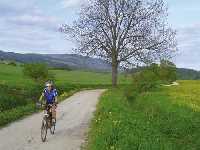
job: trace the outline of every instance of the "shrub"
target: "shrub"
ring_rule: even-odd
[[[34,64],[25,64],[24,66],[24,70],[23,68],[24,75],[25,75],[33,79],[36,83],[40,83],[45,81],[54,79],[54,75],[49,73],[49,72],[48,68],[46,64],[36,63],[32,63]]]
[[[8,65],[15,66],[17,66],[16,62],[12,61],[8,63]]]
[[[175,64],[171,62],[166,60],[162,60],[160,65],[160,69],[159,73],[160,79],[164,82],[170,83],[176,80],[177,78],[176,66]]]
[[[157,71],[154,65],[154,69],[150,68],[148,68],[136,73],[132,76],[133,80],[131,85],[127,86],[125,89],[124,94],[126,98],[129,102],[133,102],[139,94],[150,91],[154,89],[159,85],[160,81],[160,79],[158,75],[157,76]]]
[[[133,81],[132,85],[125,88],[125,92],[124,93],[126,98],[130,101],[130,100],[134,100],[137,96],[137,95],[141,93],[150,91],[156,88],[162,83],[168,83],[172,82],[176,80],[176,65],[171,62],[166,60],[162,60],[160,66],[159,65],[154,63],[152,64],[148,67],[146,67],[139,72],[134,73],[133,76]]]
[[[160,84],[160,80],[158,76],[152,71],[148,69],[147,69],[133,75],[133,85],[136,90],[140,93],[150,91],[153,89],[155,89],[158,85],[159,82]]]
[[[124,95],[129,102],[131,103],[135,100],[138,95],[138,92],[134,86],[127,86],[124,90]]]

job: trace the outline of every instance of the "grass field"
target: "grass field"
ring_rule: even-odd
[[[15,86],[17,85],[19,87],[29,85],[34,83],[29,79],[28,78],[23,76],[22,67],[6,65],[4,64],[0,64],[0,84],[11,85]]]
[[[19,118],[27,114],[37,111],[34,107],[33,102],[38,100],[40,96],[43,87],[38,87],[32,80],[27,77],[23,75],[23,68],[19,66],[14,66],[10,65],[0,64],[0,115],[2,119],[0,121],[0,127]],[[60,96],[59,99],[63,99],[69,96],[74,92],[84,88],[96,88],[111,87],[111,73],[101,73],[82,71],[76,71],[54,70],[49,70],[55,77],[55,84]],[[121,85],[127,82],[125,77],[122,75],[120,75],[119,80]]]
[[[98,85],[99,84],[108,85],[106,84],[111,84],[111,74],[109,73],[102,73],[83,71],[75,71],[55,70],[50,70],[55,76],[55,81],[58,85],[66,83],[67,84],[87,84],[87,85],[91,84],[95,85],[94,84]],[[2,64],[0,64],[0,84],[5,84],[9,85],[20,86],[32,85],[33,83],[33,81],[23,75],[22,69],[23,68],[18,66],[18,67]],[[124,75],[120,75],[119,78],[119,83],[122,84],[126,84],[127,82],[127,80]]]
[[[200,147],[200,100],[200,81],[179,81],[180,85],[178,86],[166,87],[162,87],[156,91],[143,93],[136,98],[131,104],[124,98],[123,88],[110,90],[105,93],[101,98],[98,108],[89,133],[88,145],[86,146],[88,150],[198,150]]]
[[[130,80],[123,75],[119,75],[119,82],[121,86],[115,89],[110,89],[111,81],[111,77],[110,73],[99,73],[83,71],[76,71],[52,70],[51,71],[55,76],[55,80],[57,87],[62,95],[61,100],[70,95],[78,89],[85,88],[109,87],[109,89],[101,98],[101,100],[97,107],[97,111],[91,125],[91,130],[90,128],[86,149],[91,150],[173,150],[198,150],[200,146],[200,95],[200,81],[178,81],[181,85],[168,87],[161,87],[151,92],[147,92],[139,94],[136,99],[128,100],[125,98],[123,85],[128,84]],[[0,64],[0,126],[4,126],[6,124],[37,111],[34,106],[33,97],[39,97],[40,91],[35,89],[35,85],[33,81],[23,75],[22,68],[13,66]]]
[[[64,82],[64,83],[77,84],[90,84],[95,85],[102,84],[107,85],[107,84],[111,85],[111,73],[101,73],[85,71],[73,71],[55,70],[50,71],[54,74],[55,74],[56,80],[57,83],[60,84]],[[124,75],[120,75],[119,78],[119,84],[127,84],[128,82],[128,81]]]

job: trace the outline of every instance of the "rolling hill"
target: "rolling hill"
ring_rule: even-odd
[[[111,71],[111,65],[103,60],[101,59],[93,58],[79,55],[75,54],[35,54],[31,53],[27,54],[23,54],[11,52],[5,52],[0,50],[0,60],[6,60],[15,61],[21,63],[33,63],[38,62],[47,63],[49,66],[57,68],[86,70],[97,71]],[[177,75],[178,79],[183,80],[196,80],[200,79],[200,71],[198,71],[191,69],[181,68],[177,68]],[[131,72],[136,72],[142,69],[142,67],[140,68],[134,69],[133,68]]]
[[[100,59],[83,56],[74,54],[31,54],[33,53],[27,54],[23,54],[11,52],[8,52],[0,51],[0,60],[10,60],[22,63],[32,63],[39,62],[46,63],[50,66],[60,68],[82,69],[86,70],[105,71],[110,71],[111,67],[108,63]]]

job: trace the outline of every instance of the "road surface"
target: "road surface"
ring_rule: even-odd
[[[40,130],[43,113],[38,113],[16,122],[0,130],[0,150],[79,150],[84,141],[88,128],[89,123],[93,115],[94,110],[95,111],[99,96],[105,91],[103,90],[90,90],[86,91],[82,91],[77,93],[58,105],[57,113],[57,127],[54,135],[51,135],[48,130],[47,141],[44,143],[42,142],[40,136]]]

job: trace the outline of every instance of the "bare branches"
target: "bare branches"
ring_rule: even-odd
[[[127,63],[127,64],[139,62],[143,62],[143,63],[156,61],[163,58],[160,57],[170,57],[173,51],[176,47],[175,31],[170,28],[167,23],[167,8],[162,0],[94,0],[87,6],[83,7],[80,13],[79,19],[71,26],[64,25],[61,29],[61,31],[71,36],[71,38],[75,39],[79,45],[79,52],[83,54],[94,55],[113,62],[113,58],[116,63]]]

